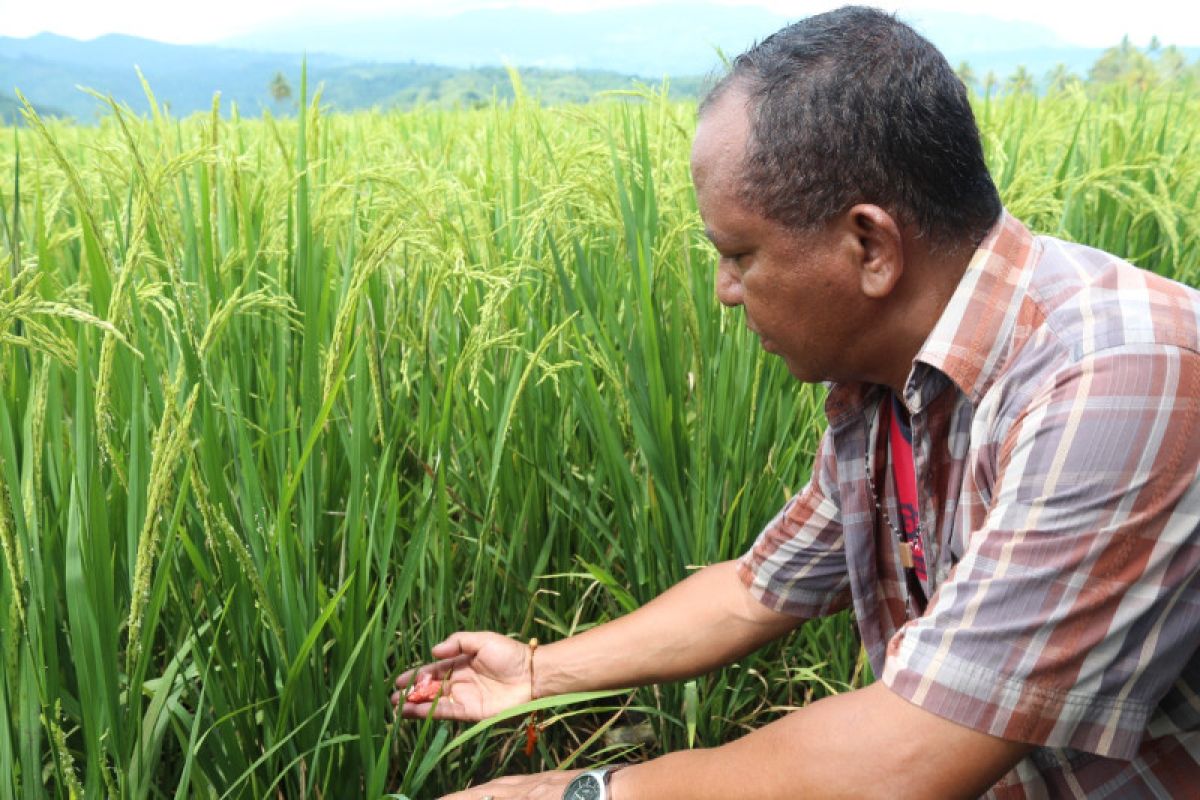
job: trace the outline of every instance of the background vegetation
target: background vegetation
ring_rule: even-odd
[[[390,720],[390,678],[456,628],[491,628],[550,641],[630,610],[705,563],[738,555],[806,475],[821,424],[821,390],[798,385],[712,297],[713,255],[701,232],[686,164],[696,108],[648,92],[640,101],[541,109],[515,87],[514,102],[471,110],[330,114],[314,99],[297,119],[172,118],[157,107],[144,119],[117,108],[95,128],[37,119],[0,135],[0,797],[378,797],[392,792],[427,798],[497,772],[540,769],[723,742],[811,698],[869,681],[847,616],[811,625],[755,657],[697,681],[550,707],[535,755],[522,754],[521,716],[475,730]],[[1200,159],[1194,146],[1199,101],[1172,84],[980,97],[977,109],[993,170],[1008,207],[1038,230],[1086,242],[1195,285],[1200,278]]]

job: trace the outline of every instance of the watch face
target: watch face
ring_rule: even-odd
[[[563,800],[599,800],[604,796],[603,787],[600,779],[594,775],[585,773],[578,776],[569,783],[563,795]]]

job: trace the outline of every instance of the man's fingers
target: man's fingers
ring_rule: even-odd
[[[484,634],[477,632],[457,632],[433,647],[431,651],[434,656],[440,659],[449,659],[463,654],[474,655],[483,645],[482,641]]]
[[[433,702],[410,703],[404,702],[400,709],[400,715],[405,718],[416,719],[425,719],[432,708],[433,718],[441,720],[476,721],[476,717],[470,715],[462,704],[454,702],[448,697],[443,697],[439,699],[435,710]]]
[[[408,669],[397,677],[395,681],[395,686],[402,690],[415,684],[417,679],[424,674],[428,674],[436,680],[444,680],[446,676],[467,666],[471,660],[471,656],[466,654],[455,657],[443,659],[434,663]]]
[[[428,673],[437,678],[437,672],[438,664],[430,664],[408,669],[399,675],[395,680],[395,685],[397,689],[404,690],[410,688],[414,685],[421,674]]]

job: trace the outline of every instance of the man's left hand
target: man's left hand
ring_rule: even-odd
[[[581,770],[551,771],[528,775],[506,776],[479,786],[444,796],[439,800],[484,800],[488,797],[497,800],[560,800],[567,785]]]

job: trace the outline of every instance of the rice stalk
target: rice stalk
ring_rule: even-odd
[[[59,774],[66,783],[66,792],[70,800],[81,800],[87,796],[82,785],[79,780],[76,765],[67,743],[67,739],[61,723],[65,718],[62,711],[62,704],[60,699],[56,699],[54,704],[53,715],[46,720],[50,729],[57,769]]]
[[[190,480],[204,522],[206,537],[214,540],[210,546],[215,549],[216,539],[212,534],[217,533],[221,544],[225,546],[235,558],[240,569],[240,575],[249,579],[251,588],[256,598],[257,609],[266,615],[265,623],[273,636],[280,653],[285,652],[283,630],[272,601],[268,595],[260,572],[244,542],[222,511],[212,504],[208,489],[201,478],[201,474],[192,454],[193,464]]]
[[[89,195],[78,173],[27,98],[18,90],[16,94],[23,107],[22,113],[27,123],[44,143],[67,180],[68,185],[73,194],[82,217],[84,236],[90,236],[97,244],[104,241],[103,232]],[[101,246],[96,251],[112,274],[112,259],[107,249]]]
[[[3,553],[8,580],[11,590],[12,604],[9,609],[10,615],[9,630],[15,632],[25,625],[26,564],[24,556],[16,540],[11,504],[12,500],[7,482],[0,477],[0,548]],[[4,456],[0,453],[0,476],[5,472]],[[17,636],[8,637],[10,647],[16,644]],[[10,664],[15,656],[15,651],[10,654]]]
[[[146,513],[138,543],[131,590],[131,606],[127,624],[128,637],[127,670],[132,674],[134,665],[142,655],[141,628],[146,606],[150,598],[151,574],[154,564],[163,522],[162,515],[170,499],[169,495],[175,470],[189,443],[191,419],[199,397],[200,385],[195,385],[177,417],[174,402],[175,388],[168,384],[167,403],[151,448],[152,460],[147,487]]]
[[[337,367],[344,359],[346,342],[358,308],[358,303],[368,280],[380,269],[401,237],[403,227],[394,215],[387,215],[375,229],[377,235],[368,241],[353,270],[348,288],[338,310],[333,326],[333,337],[328,349],[322,383],[322,394],[326,396],[331,392]]]
[[[239,286],[227,298],[220,301],[211,315],[200,340],[198,350],[201,356],[206,359],[213,356],[218,342],[232,319],[237,316],[253,316],[271,312],[285,323],[293,326],[297,324],[293,318],[296,311],[294,303],[291,298],[270,288],[262,288],[245,294]]]
[[[96,423],[96,433],[102,452],[113,469],[121,486],[128,487],[128,481],[121,463],[121,457],[112,441],[112,434],[114,426],[111,410],[112,375],[118,339],[106,330],[101,345],[95,391],[94,412]],[[122,322],[128,302],[127,293],[131,290],[135,269],[144,241],[144,205],[138,205],[132,225],[135,238],[129,243],[122,267],[118,272],[109,303],[107,321],[115,330]]]
[[[45,445],[45,432],[49,385],[50,357],[43,356],[38,363],[30,391],[30,400],[31,404],[29,445],[31,453],[31,469],[22,478],[22,501],[26,520],[35,520],[37,516],[38,491],[42,484],[43,452]]]
[[[383,444],[387,438],[385,427],[385,410],[379,362],[380,355],[379,351],[378,334],[372,321],[374,317],[374,310],[371,306],[371,300],[367,297],[368,311],[366,315],[367,321],[360,327],[360,331],[365,331],[367,352],[366,356],[372,397],[376,410],[375,418],[379,445]]]

